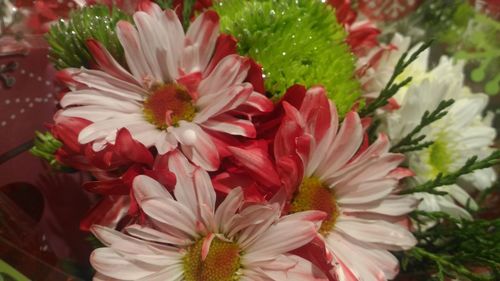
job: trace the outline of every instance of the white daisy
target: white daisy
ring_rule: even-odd
[[[208,11],[200,15],[191,25],[186,35],[174,11],[170,10],[163,11],[155,4],[149,4],[144,11],[138,11],[133,16],[135,26],[128,22],[122,21],[118,23],[116,32],[125,52],[125,56],[130,72],[121,67],[98,42],[89,39],[88,46],[101,70],[75,69],[65,69],[60,76],[73,90],[65,95],[60,102],[63,108],[62,115],[86,119],[94,122],[80,132],[78,139],[81,144],[92,143],[93,150],[100,151],[109,143],[114,144],[117,130],[127,128],[135,139],[148,147],[155,147],[161,155],[180,146],[185,155],[196,164],[208,170],[218,169],[219,159],[216,147],[209,134],[209,130],[248,137],[255,137],[255,128],[249,120],[237,117],[234,110],[242,105],[251,106],[263,111],[272,109],[272,103],[263,95],[253,91],[252,84],[244,82],[250,67],[250,61],[237,55],[226,55],[227,49],[217,49],[217,40],[219,36],[219,20],[216,12]]]
[[[133,184],[135,196],[141,208],[148,217],[149,224],[145,226],[133,225],[126,227],[123,233],[100,226],[94,226],[93,233],[108,247],[96,249],[91,256],[91,263],[98,273],[94,280],[171,280],[240,281],[327,280],[310,262],[288,252],[306,244],[316,236],[317,227],[325,216],[323,212],[315,211],[303,212],[281,217],[281,203],[275,202],[264,204],[245,204],[241,188],[232,190],[221,204],[216,208],[216,195],[207,172],[190,164],[184,156],[175,150],[168,161],[169,169],[177,175],[177,183],[172,196],[162,185],[150,178],[142,175],[135,178]]]
[[[463,85],[463,63],[453,63],[450,58],[442,57],[438,65],[433,70],[427,70],[428,52],[426,51],[397,79],[404,79],[410,75],[414,78],[410,84],[399,91],[395,98],[401,108],[388,112],[379,112],[384,124],[381,130],[387,132],[392,142],[397,143],[415,128],[419,123],[425,111],[433,111],[441,101],[454,98],[455,102],[448,110],[448,114],[424,129],[421,134],[426,136],[425,141],[434,141],[433,145],[423,150],[407,153],[409,166],[415,173],[415,185],[435,178],[440,173],[446,174],[457,170],[464,165],[467,160],[473,156],[485,157],[493,151],[491,147],[495,138],[495,131],[491,126],[491,120],[482,116],[488,102],[488,97],[484,94],[478,93],[472,94],[468,88]],[[491,168],[486,168],[462,177],[457,185],[445,186],[438,189],[449,193],[449,196],[439,196],[427,194],[418,194],[414,196],[424,200],[418,208],[429,211],[443,211],[456,216],[470,218],[470,214],[453,202],[456,201],[463,206],[468,205],[473,208],[477,207],[468,194],[463,188],[473,186],[481,190],[490,187],[496,179],[495,171]]]

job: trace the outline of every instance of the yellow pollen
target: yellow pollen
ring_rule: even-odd
[[[163,84],[165,85],[156,86],[152,88],[150,96],[144,101],[144,105],[143,112],[146,120],[160,129],[165,129],[171,126],[177,126],[180,120],[192,121],[195,118],[196,110],[191,97],[185,88],[177,84]]]
[[[186,281],[235,281],[239,280],[239,276],[235,273],[241,268],[240,259],[240,248],[236,243],[223,241],[216,237],[212,240],[207,257],[203,261],[201,255],[202,247],[204,239],[200,239],[188,248],[186,254],[183,259],[184,279]]]
[[[338,210],[336,200],[333,191],[327,187],[316,177],[310,177],[303,180],[298,190],[295,194],[292,200],[290,209],[291,213],[312,210],[317,210],[325,212],[327,215],[321,226],[319,231],[322,235],[327,236],[334,226],[338,215]]]

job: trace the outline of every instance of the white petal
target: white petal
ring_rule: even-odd
[[[242,189],[239,187],[234,189],[228,194],[223,202],[219,206],[216,211],[215,216],[216,223],[220,228],[220,232],[225,233],[229,232],[228,226],[230,225],[231,220],[235,215],[236,211],[242,206],[243,202],[243,194]]]
[[[71,73],[72,79],[87,86],[87,87],[105,92],[102,94],[108,93],[126,100],[142,101],[147,94],[147,90],[136,85],[119,79],[104,72],[99,70],[88,70],[83,68],[78,70],[76,69],[70,69],[64,70]]]
[[[317,235],[315,226],[313,223],[304,221],[300,223],[292,221],[285,221],[272,226],[259,237],[245,250],[246,254],[243,258],[245,264],[251,264],[254,262],[258,262],[266,260],[271,260],[281,254],[283,254],[300,247],[308,243]]]
[[[109,108],[115,111],[126,112],[130,113],[137,112],[141,112],[141,105],[139,102],[132,100],[127,100],[105,95],[95,90],[86,89],[67,93],[68,94],[64,95],[60,102],[61,106],[64,107],[79,105],[91,105],[100,106],[104,108]]]
[[[153,72],[148,64],[147,60],[142,49],[138,33],[134,26],[130,23],[126,21],[118,21],[116,32],[119,40],[124,49],[125,53],[125,57],[127,61],[127,64],[132,73],[137,80],[142,82],[146,79],[153,79]],[[150,82],[156,82],[155,80]]]
[[[345,280],[351,280],[350,275],[351,273],[355,275],[355,280],[372,281],[379,281],[393,279],[399,270],[398,264],[398,260],[387,251],[375,248],[371,248],[368,244],[360,244],[354,243],[337,233],[332,233],[326,238],[327,247],[347,269],[350,272],[346,272]]]
[[[363,212],[374,213],[392,216],[399,216],[407,214],[413,211],[417,206],[419,202],[417,199],[409,196],[404,196],[390,195],[385,199],[371,203],[357,204],[342,204],[342,210],[346,212]]]
[[[122,280],[137,280],[143,278],[162,269],[160,266],[156,266],[140,264],[135,263],[127,260],[109,248],[98,248],[91,253],[90,261],[94,269],[103,274],[110,277]]]
[[[190,25],[186,35],[186,47],[193,47],[194,51],[190,54],[185,54],[183,58],[183,67],[186,73],[189,73],[198,71],[203,72],[207,66],[213,54],[217,38],[219,35],[219,20],[217,14],[212,11],[207,11],[198,16]],[[197,60],[188,62],[187,57],[196,53]]]
[[[369,243],[373,243],[391,246],[403,249],[408,249],[412,247],[416,244],[416,240],[410,232],[401,226],[384,221],[366,220],[350,217],[342,216],[337,219],[335,229],[350,236],[355,239]]]
[[[170,127],[171,131],[181,144],[181,148],[184,154],[195,164],[208,171],[214,171],[219,168],[220,161],[218,151],[209,134],[205,133],[197,124],[181,121],[179,127],[177,128]]]
[[[193,242],[191,240],[178,237],[147,227],[135,224],[125,228],[126,233],[130,235],[144,240],[168,244],[177,245],[183,246],[191,244]]]

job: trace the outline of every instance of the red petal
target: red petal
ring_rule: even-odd
[[[333,264],[332,260],[333,258],[329,252],[326,248],[323,240],[319,238],[316,238],[309,243],[291,252],[292,253],[312,262],[315,265],[327,276],[328,276],[329,280],[337,280],[331,273],[333,270]]]
[[[116,142],[115,147],[117,154],[124,158],[133,161],[131,162],[141,163],[149,165],[153,164],[153,157],[150,151],[141,143],[133,139],[130,133],[126,128],[123,128],[118,131],[116,138]]]
[[[301,159],[298,156],[293,155],[286,157],[282,157],[278,160],[276,164],[277,170],[280,176],[281,182],[283,187],[286,191],[289,198],[292,198],[293,195],[303,179],[304,169]]]
[[[300,108],[305,97],[307,90],[304,86],[300,85],[294,85],[287,89],[287,90],[285,94],[282,99],[282,100],[287,102],[297,108]]]
[[[201,72],[194,72],[183,76],[178,79],[177,80],[178,83],[186,87],[186,90],[187,88],[189,94],[193,100],[197,100],[199,96],[197,89],[198,89],[198,86],[202,79],[202,75]]]
[[[264,80],[263,79],[262,66],[258,64],[253,60],[251,58],[250,63],[250,69],[249,69],[247,77],[245,81],[250,82],[253,86],[254,91],[258,92],[262,94],[265,94]]]
[[[309,132],[313,135],[317,143],[322,139],[325,134],[330,128],[332,117],[333,117],[330,111],[330,102],[326,94],[326,90],[322,87],[313,87],[307,91],[304,98],[300,108],[300,111],[306,123],[309,128]]]
[[[79,118],[62,116],[58,111],[54,117],[55,124],[51,128],[51,132],[55,138],[59,140],[73,152],[78,152],[82,151],[82,145],[78,141],[78,136],[81,130],[91,124],[91,122],[87,120]]]
[[[86,44],[94,59],[97,63],[100,69],[101,69],[105,72],[130,83],[135,84],[137,83],[131,74],[126,71],[112,56],[105,48],[101,43],[96,40],[92,39],[87,39]]]
[[[217,40],[214,53],[208,67],[207,68],[206,73],[207,77],[216,66],[225,56],[238,53],[236,49],[237,41],[233,36],[225,34],[220,34]]]
[[[243,148],[233,147],[228,147],[239,164],[246,168],[249,173],[253,178],[253,179],[267,187],[276,186],[280,186],[280,179],[268,154],[266,149],[256,146],[252,147],[247,147]]]
[[[84,219],[80,223],[80,229],[84,231],[88,231],[93,224],[97,224],[109,227],[114,228],[125,215],[129,205],[129,201],[128,196],[119,196],[115,197],[107,197],[102,200],[94,207],[89,211]]]

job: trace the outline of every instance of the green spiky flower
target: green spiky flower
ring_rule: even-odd
[[[235,36],[238,40],[238,47],[240,54],[250,56],[263,66],[265,78],[265,87],[273,97],[278,98],[284,93],[287,88],[295,84],[302,84],[308,87],[315,85],[323,85],[327,90],[330,98],[335,101],[341,116],[346,113],[360,96],[360,85],[354,76],[355,66],[355,60],[344,40],[346,36],[344,29],[337,21],[333,9],[318,0],[251,0],[247,1],[233,0],[225,0],[214,3],[214,9],[219,13],[221,20],[221,31]]]
[[[131,21],[130,16],[116,8],[110,9],[106,6],[102,5],[93,5],[76,10],[71,13],[68,20],[61,20],[50,29],[47,36],[47,40],[50,46],[50,55],[57,68],[60,69],[71,67],[89,67],[93,61],[92,57],[87,48],[85,43],[87,39],[94,39],[102,43],[118,62],[125,64],[123,48],[118,40],[115,30],[116,24],[121,20],[126,20]]]

